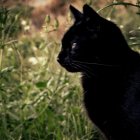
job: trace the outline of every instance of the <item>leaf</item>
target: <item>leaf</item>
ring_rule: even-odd
[[[50,23],[51,19],[51,18],[48,14],[45,18],[45,21],[48,25]]]
[[[11,72],[15,69],[14,68],[13,66],[9,66],[11,67],[7,67],[1,70],[0,73],[1,74],[9,72]]]
[[[46,82],[45,82],[39,81],[41,82],[37,82],[36,85],[37,88],[41,89],[46,87]]]
[[[55,19],[54,24],[54,28],[57,29],[58,29],[59,25],[59,23],[58,19]]]

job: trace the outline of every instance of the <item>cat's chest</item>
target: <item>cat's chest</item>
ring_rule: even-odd
[[[120,85],[119,84],[117,85],[116,81],[111,81],[112,78],[108,79],[90,78],[92,79],[81,79],[83,80],[82,83],[84,95],[84,101],[85,107],[87,111],[89,117],[95,125],[96,124],[102,131],[107,133],[111,128],[111,124],[114,122],[118,122],[116,120],[116,116],[118,116],[119,109],[120,105],[120,100],[118,96],[117,95],[119,92]]]
[[[88,115],[92,117],[90,118],[95,118],[96,120],[96,117],[102,119],[103,117],[103,121],[110,116],[116,112],[113,111],[117,111],[117,107],[119,106],[120,102],[121,101],[119,96],[122,89],[121,83],[120,80],[119,82],[120,78],[117,79],[117,78],[113,80],[113,78],[104,78],[106,79],[100,78],[93,78],[87,79],[89,78],[83,78],[82,81],[83,90],[84,94],[84,103],[88,113],[90,114]]]

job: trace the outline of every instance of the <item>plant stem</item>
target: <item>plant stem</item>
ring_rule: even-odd
[[[120,5],[125,6],[131,6],[135,7],[140,8],[140,5],[136,4],[134,4],[126,2],[114,2],[102,8],[97,11],[98,13],[107,8],[115,5],[116,6]]]
[[[20,67],[21,70],[20,75],[20,80],[22,83],[23,78],[23,74],[22,76],[23,70],[23,62],[22,57],[18,49],[16,49],[17,53],[19,57],[21,65],[20,63]]]
[[[2,66],[3,54],[3,49],[0,49],[0,70],[2,70]]]

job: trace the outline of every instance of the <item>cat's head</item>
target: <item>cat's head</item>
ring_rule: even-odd
[[[72,72],[81,72],[88,67],[87,66],[86,64],[93,64],[91,63],[98,64],[107,64],[118,63],[114,61],[116,61],[119,59],[115,58],[122,54],[120,49],[125,42],[120,30],[115,24],[103,18],[90,7],[86,4],[83,7],[83,13],[82,13],[72,6],[70,6],[70,9],[74,17],[75,21],[74,23],[65,34],[62,40],[62,47],[58,57],[58,62],[65,68],[69,71]],[[119,42],[123,42],[121,43],[119,45]],[[84,69],[84,65],[85,63],[85,67]]]

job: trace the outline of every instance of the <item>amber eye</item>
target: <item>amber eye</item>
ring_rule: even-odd
[[[73,43],[72,45],[72,49],[75,49],[77,45],[77,43]]]

